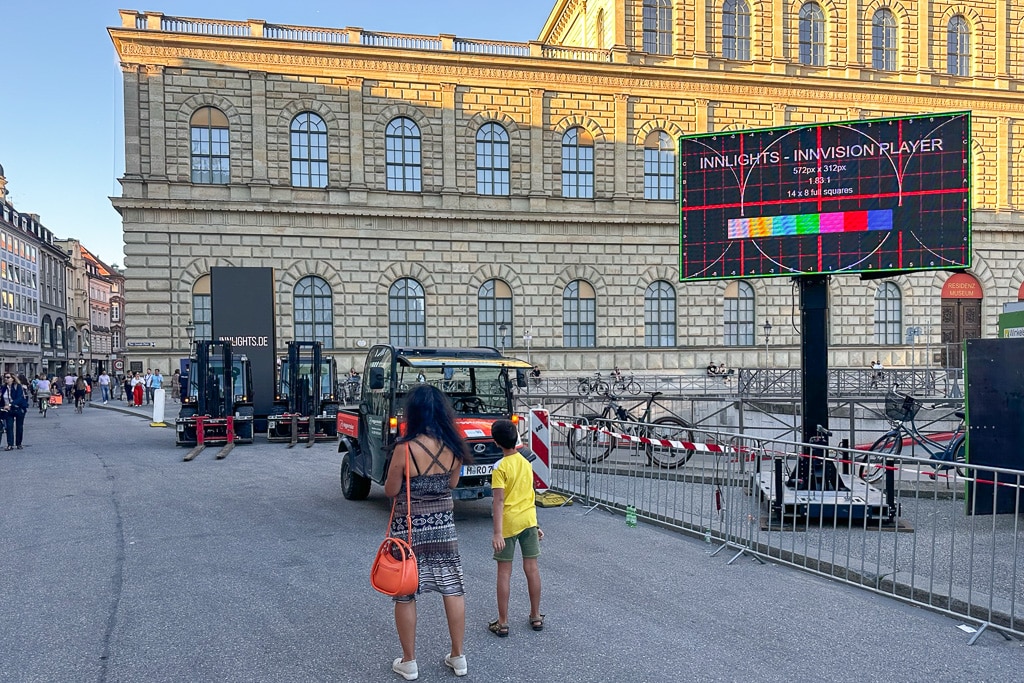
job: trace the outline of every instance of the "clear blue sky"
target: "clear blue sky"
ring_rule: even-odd
[[[298,0],[285,4],[265,0],[147,1],[143,4],[97,0],[10,0],[2,10],[4,69],[2,79],[4,101],[0,109],[0,164],[4,168],[11,200],[18,211],[39,214],[43,223],[59,237],[76,237],[107,263],[124,264],[120,218],[108,198],[121,192],[116,179],[123,174],[123,129],[120,70],[106,27],[119,25],[118,9],[161,11],[164,15],[239,20],[257,18],[276,23],[331,27],[356,26],[371,30],[434,35],[444,33],[477,38],[523,41],[535,40],[556,0],[517,0],[509,4],[475,0]]]

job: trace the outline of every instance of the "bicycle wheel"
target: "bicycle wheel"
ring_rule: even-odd
[[[869,482],[873,483],[879,480],[884,476],[885,470],[884,463],[886,455],[898,455],[902,452],[903,440],[903,432],[899,429],[895,429],[883,435],[870,446],[871,452],[858,457],[858,461],[862,463],[858,473],[860,477]]]
[[[609,436],[584,427],[584,428],[570,430],[567,439],[567,445],[572,455],[578,460],[585,463],[596,463],[604,460],[610,455],[614,445],[614,440]],[[601,417],[596,415],[588,418],[592,421]],[[593,421],[590,426],[594,426]]]
[[[952,452],[952,459],[958,476],[967,479],[973,478],[974,474],[970,467],[966,467],[966,445],[964,436],[960,436],[952,443],[948,452]]]
[[[626,384],[625,388],[628,393],[632,395],[636,395],[639,394],[642,388],[638,382],[631,380]]]
[[[598,380],[594,386],[594,391],[599,395],[607,395],[609,392],[609,387],[608,383],[602,380]]]
[[[693,442],[694,438],[691,425],[676,417],[665,416],[657,419],[649,430],[649,438],[654,439]],[[647,449],[648,456],[657,466],[665,468],[676,468],[686,463],[696,451],[690,449],[648,444]]]
[[[587,396],[591,391],[590,383],[584,380],[579,382],[577,389],[579,396]]]

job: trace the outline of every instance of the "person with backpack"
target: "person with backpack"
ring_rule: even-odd
[[[4,418],[7,441],[6,451],[10,451],[15,448],[22,449],[22,445],[25,416],[29,405],[28,389],[18,382],[17,378],[11,373],[5,373],[3,377],[3,385],[0,389],[0,411]]]

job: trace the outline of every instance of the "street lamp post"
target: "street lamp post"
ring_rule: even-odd
[[[532,367],[531,349],[532,335],[529,329],[524,334],[522,338],[525,345],[526,345],[528,357],[528,362]]]
[[[763,326],[765,343],[766,351],[766,370],[770,365],[770,358],[769,345],[771,332],[773,327],[770,320],[766,320]]]
[[[504,322],[499,325],[498,329],[499,335],[499,347],[500,345],[502,356],[505,352],[505,344],[506,334],[508,330],[508,327]]]
[[[188,339],[189,345],[188,349],[189,351],[189,355],[191,355],[195,332],[195,326],[191,317],[186,324],[185,329]]]

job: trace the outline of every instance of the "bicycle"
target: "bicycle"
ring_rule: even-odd
[[[596,393],[600,395],[607,395],[609,391],[609,385],[601,376],[600,372],[595,372],[595,377],[579,377],[578,382],[577,391],[580,396],[587,396],[592,393]]]
[[[651,422],[651,414],[656,397],[663,393],[654,391],[649,393],[644,412],[639,418],[618,403],[615,396],[607,395],[605,408],[600,415],[586,416],[597,429],[573,429],[568,433],[567,445],[573,456],[582,462],[597,463],[609,457],[620,441],[624,444],[631,443],[643,446],[648,464],[654,463],[663,468],[675,468],[686,463],[694,455],[695,450],[658,445],[638,443],[634,440],[617,438],[606,432],[613,432],[639,438],[693,442],[693,426],[674,415],[660,417]]]
[[[75,412],[79,414],[83,413],[85,402],[85,396],[75,396]]]
[[[858,461],[862,464],[859,471],[861,478],[872,483],[882,478],[885,472],[885,457],[879,454],[899,456],[907,439],[923,448],[931,460],[939,463],[931,465],[934,471],[927,474],[934,479],[938,471],[955,469],[959,476],[967,478],[965,439],[965,412],[955,410],[953,414],[961,421],[948,441],[943,443],[921,433],[916,425],[915,418],[923,405],[911,395],[902,394],[894,389],[886,396],[885,413],[892,425],[891,429],[874,442],[870,448],[871,452],[859,457]]]
[[[39,410],[45,419],[49,408],[50,400],[50,394],[48,393],[38,392],[36,398],[38,405]]]
[[[641,390],[641,385],[634,379],[634,375],[630,374],[627,378],[617,377],[612,381],[611,390],[614,392],[627,392],[632,395],[638,395]]]

